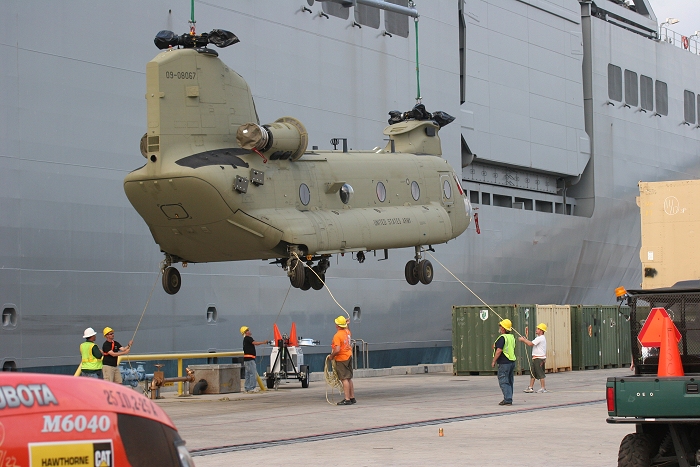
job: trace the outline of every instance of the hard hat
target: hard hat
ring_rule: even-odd
[[[501,325],[506,331],[510,331],[512,328],[512,324],[511,320],[507,319],[505,319],[499,322],[500,327]]]
[[[545,323],[541,323],[537,325],[538,326],[536,327],[544,332],[548,331],[547,330],[547,325]]]
[[[105,327],[103,330],[103,335],[105,336],[109,333],[114,331],[113,329],[109,327]]]
[[[245,333],[250,329],[246,326],[242,326],[239,331],[240,331],[241,335],[245,335]]]
[[[343,328],[347,327],[347,321],[345,317],[341,315],[342,316],[338,316],[334,321],[336,325]]]
[[[83,338],[88,338],[96,335],[96,333],[93,328],[89,327],[85,329],[84,333]]]

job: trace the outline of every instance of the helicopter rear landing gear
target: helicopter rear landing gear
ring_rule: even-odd
[[[175,267],[167,266],[163,271],[162,280],[162,284],[164,289],[167,294],[173,295],[177,293],[180,289],[181,285],[181,277],[179,271]]]
[[[415,259],[408,261],[405,267],[405,277],[408,284],[415,285],[420,282],[426,285],[432,283],[434,271],[432,264],[429,260],[423,258],[423,251],[419,245],[415,247],[416,254]]]
[[[330,263],[327,257],[322,256],[309,259],[305,266],[302,260],[295,258],[291,258],[287,260],[287,274],[293,287],[303,290],[308,290],[312,288],[315,290],[319,290],[323,288],[325,281],[325,272],[330,267]],[[311,266],[314,260],[318,260],[317,266]]]

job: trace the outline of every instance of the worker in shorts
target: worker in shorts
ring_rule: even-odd
[[[351,405],[356,403],[354,395],[354,386],[352,380],[353,375],[352,356],[351,333],[348,327],[347,319],[343,316],[339,316],[334,320],[337,331],[332,340],[332,351],[327,359],[335,360],[336,366],[336,373],[343,386],[344,395],[344,399],[336,404],[338,405]]]
[[[547,330],[547,325],[541,322],[535,329],[536,338],[531,341],[524,337],[520,337],[517,339],[527,345],[532,347],[532,356],[531,365],[532,373],[529,386],[523,391],[526,393],[534,393],[534,384],[536,379],[540,381],[541,387],[537,392],[540,393],[547,393],[545,386],[546,339],[544,334]]]
[[[110,327],[104,327],[103,334],[106,340],[102,346],[103,360],[103,366],[102,370],[104,379],[115,383],[122,384],[122,378],[118,363],[118,357],[120,356],[129,354],[132,346],[133,340],[130,340],[126,346],[122,346],[119,342],[114,339],[114,330]]]

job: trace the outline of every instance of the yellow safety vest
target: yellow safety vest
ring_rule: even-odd
[[[86,370],[99,370],[103,368],[103,363],[101,359],[96,359],[92,353],[92,347],[97,345],[94,343],[89,341],[85,341],[80,345],[80,349],[82,360],[81,369]]]
[[[511,361],[516,361],[515,352],[515,339],[514,334],[506,333],[499,336],[494,343],[494,357],[495,355],[495,345],[499,338],[503,335],[505,341],[504,346],[502,350],[503,355]]]

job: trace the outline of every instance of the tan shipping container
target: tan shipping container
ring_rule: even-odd
[[[570,305],[537,305],[536,324],[543,323],[547,324],[547,331],[545,335],[547,343],[547,353],[545,369],[553,372],[562,371],[570,371],[572,367],[571,344],[571,309]]]
[[[700,255],[695,247],[700,239],[700,180],[682,180],[680,181],[648,182],[639,182],[640,195],[637,199],[641,217],[641,241],[640,258],[642,265],[642,289],[669,287],[680,281],[700,279]]]

